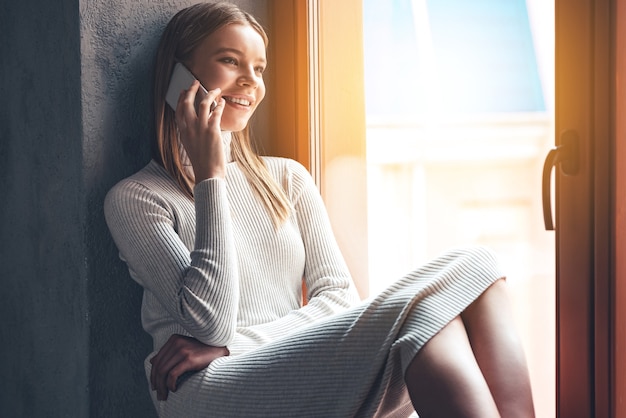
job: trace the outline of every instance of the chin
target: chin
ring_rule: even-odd
[[[224,123],[222,120],[221,129],[223,131],[238,132],[244,130],[247,125],[248,121],[246,120],[247,121],[237,122],[228,122]]]

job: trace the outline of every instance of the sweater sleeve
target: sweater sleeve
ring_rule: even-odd
[[[300,191],[294,201],[294,208],[305,249],[306,255],[304,276],[307,289],[308,304],[301,309],[301,313],[317,318],[325,316],[346,309],[359,301],[359,297],[348,269],[335,238],[326,209],[320,194],[312,178],[306,169],[300,163],[295,163],[293,178],[294,188]]]
[[[216,346],[227,346],[234,338],[238,303],[238,276],[232,229],[224,180],[218,179],[208,179],[195,186],[196,242],[191,253],[181,240],[175,229],[174,214],[169,205],[162,197],[137,182],[127,181],[113,188],[108,194],[105,201],[105,218],[121,257],[127,264],[133,278],[154,294],[170,315],[194,337],[205,344]]]

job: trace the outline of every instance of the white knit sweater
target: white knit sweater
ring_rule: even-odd
[[[108,193],[105,203],[106,220],[121,257],[128,265],[131,275],[144,289],[142,312],[143,327],[153,338],[155,351],[159,349],[172,334],[190,335],[204,343],[215,346],[227,346],[232,355],[240,354],[349,307],[358,301],[358,296],[334,238],[322,200],[307,170],[297,162],[281,158],[264,158],[268,170],[284,189],[292,205],[291,215],[279,229],[275,228],[265,208],[256,196],[236,163],[228,163],[225,179],[207,179],[194,187],[195,202],[184,195],[172,178],[160,165],[153,161],[136,174],[120,182]],[[306,282],[308,304],[302,308],[302,279]]]
[[[142,318],[144,329],[153,336],[155,352],[174,334],[190,335],[207,344],[228,347],[232,355],[218,358],[206,368],[190,375],[162,402],[150,391],[160,417],[280,418],[303,417],[346,418],[409,417],[413,411],[403,378],[408,364],[427,341],[475,300],[483,291],[502,275],[490,251],[479,248],[453,250],[407,274],[369,302],[357,304],[357,294],[335,241],[322,200],[308,172],[297,162],[279,158],[264,158],[269,171],[284,189],[292,206],[290,218],[277,230],[236,163],[228,163],[225,180],[213,179],[200,182],[194,189],[195,201],[187,198],[165,170],[154,162],[115,186],[106,197],[105,214],[109,228],[132,277],[144,287]],[[302,308],[302,279],[308,290],[308,304]],[[151,364],[145,360],[146,376],[150,375]]]

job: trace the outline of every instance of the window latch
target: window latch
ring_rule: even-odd
[[[560,165],[561,171],[564,175],[572,176],[578,174],[579,170],[579,137],[575,130],[567,130],[561,134],[559,145],[549,151],[544,162],[542,182],[542,198],[545,229],[549,231],[554,229],[551,204],[551,175],[553,166]]]

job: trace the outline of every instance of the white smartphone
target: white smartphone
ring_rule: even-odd
[[[175,65],[167,92],[166,93],[166,101],[175,112],[181,91],[189,89],[189,88],[196,79],[194,75],[180,62]],[[196,97],[195,105],[197,111],[199,103],[208,93],[206,89],[201,84]],[[217,103],[214,101],[211,105],[211,112],[216,107]]]

